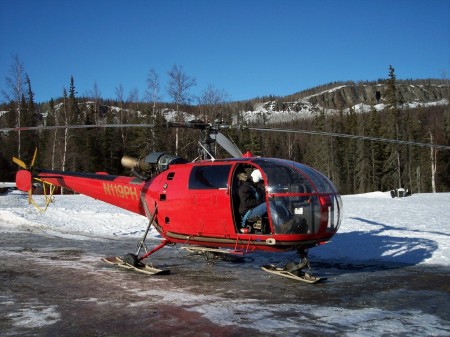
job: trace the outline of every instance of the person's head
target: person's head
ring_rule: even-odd
[[[263,181],[262,175],[260,171],[261,170],[255,169],[251,174],[252,179],[254,183],[259,183],[262,179]]]
[[[242,172],[237,175],[239,180],[242,181],[244,181],[248,180],[248,174],[244,172]]]

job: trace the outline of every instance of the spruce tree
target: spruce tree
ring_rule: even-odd
[[[400,118],[399,101],[396,86],[396,78],[394,69],[390,64],[389,69],[389,77],[386,83],[387,88],[385,93],[387,106],[386,107],[386,121],[384,129],[384,134],[385,138],[398,140],[400,137]],[[399,145],[394,143],[390,143],[385,146],[386,156],[386,160],[384,168],[385,170],[382,181],[383,181],[383,188],[388,189],[393,189],[402,187],[402,169]]]
[[[371,187],[370,187],[372,191],[378,191],[382,190],[383,164],[384,166],[384,143],[373,141],[370,144],[370,158],[371,168],[370,172],[371,182]],[[372,105],[369,116],[369,125],[368,135],[372,137],[380,137],[381,133],[381,125],[380,114],[376,110],[374,105]]]
[[[75,77],[71,76],[70,81],[69,92],[68,103],[69,113],[71,121],[74,124],[82,124],[81,112],[79,107],[77,98],[76,97],[76,93],[77,93],[75,89],[74,78]]]

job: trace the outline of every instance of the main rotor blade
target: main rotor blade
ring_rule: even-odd
[[[381,142],[394,143],[399,144],[434,148],[446,150],[450,150],[450,146],[436,144],[424,143],[400,140],[390,139],[378,137],[361,136],[357,135],[335,133],[331,132],[300,130],[286,129],[274,128],[246,127],[248,130],[272,132],[300,133],[305,134],[347,138]],[[156,126],[153,124],[100,124],[98,125],[69,125],[47,126],[25,127],[4,128],[0,128],[0,132],[17,131],[26,131],[46,130],[67,129],[100,128],[125,128],[129,127],[152,128]],[[217,142],[234,157],[239,157],[243,155],[227,138],[219,133],[221,136],[218,137]],[[215,133],[210,136],[215,139]],[[224,144],[219,143],[223,140]],[[225,145],[226,142],[229,145]],[[20,166],[22,165],[16,162]],[[197,126],[196,128],[201,128]]]
[[[0,132],[17,131],[28,131],[45,130],[68,129],[72,129],[95,128],[122,128],[133,127],[152,128],[156,125],[152,124],[100,124],[96,125],[68,125],[46,126],[25,127],[5,128],[0,128]]]
[[[376,137],[363,136],[347,134],[342,134],[338,133],[317,131],[299,130],[288,129],[272,128],[267,128],[249,127],[246,129],[257,131],[279,132],[294,133],[298,133],[314,135],[318,135],[335,137],[339,137],[364,140],[382,142],[393,143],[397,144],[410,145],[422,147],[427,147],[441,149],[446,150],[450,150],[450,146],[436,144],[415,142],[411,141],[398,140]]]
[[[231,156],[235,158],[239,158],[242,157],[242,152],[225,136],[221,133],[219,131],[216,135],[216,133],[210,134],[211,138],[215,139],[217,143],[225,149]]]

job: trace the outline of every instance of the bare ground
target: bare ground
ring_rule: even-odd
[[[328,277],[326,282],[314,285],[305,284],[264,273],[259,269],[259,265],[281,261],[287,254],[256,254],[241,261],[217,261],[213,264],[198,256],[189,256],[178,247],[168,247],[156,253],[152,259],[159,266],[171,268],[171,275],[148,276],[115,268],[100,261],[100,257],[119,255],[135,251],[135,242],[128,240],[67,239],[32,232],[22,233],[10,233],[3,231],[0,239],[3,258],[0,262],[0,329],[2,336],[250,336],[328,336],[332,334],[349,335],[368,334],[373,336],[387,334],[394,336],[435,335],[450,336],[450,290],[448,269],[441,267],[382,265],[375,262],[359,264],[336,261],[311,261],[316,274]]]

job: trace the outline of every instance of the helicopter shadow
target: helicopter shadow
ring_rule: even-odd
[[[394,236],[388,234],[390,230],[402,230],[414,233],[423,234],[424,230],[415,230],[410,228],[394,226],[358,217],[352,217],[351,219],[374,226],[374,229],[369,231],[355,231],[347,233],[340,233],[336,234],[331,244],[332,252],[324,253],[328,256],[319,256],[318,263],[322,268],[326,265],[339,269],[369,271],[367,270],[393,269],[417,265],[432,257],[433,253],[438,249],[438,244],[436,241],[416,235],[408,237]],[[448,234],[439,232],[428,232],[434,235],[442,235],[449,236]],[[332,257],[333,251],[338,259]]]

